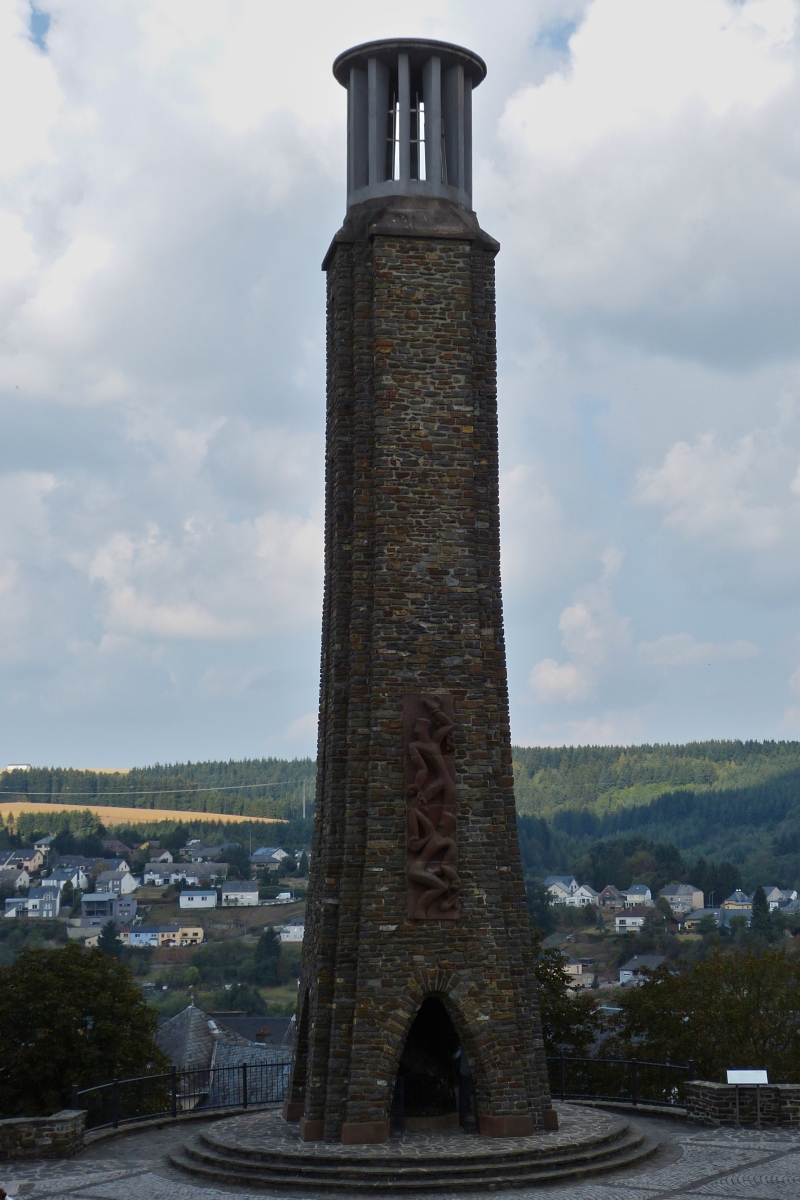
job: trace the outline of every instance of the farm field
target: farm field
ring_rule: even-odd
[[[145,821],[207,822],[211,820],[218,822],[259,822],[283,825],[288,821],[284,818],[253,816],[214,812],[198,812],[176,809],[121,807],[83,803],[71,805],[60,802],[56,804],[40,804],[30,801],[13,801],[6,803],[0,800],[0,816],[13,815],[15,819],[22,813],[40,812],[44,809],[50,814],[63,811],[87,810],[102,818],[105,824],[133,824]]]

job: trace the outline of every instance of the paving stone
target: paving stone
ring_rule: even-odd
[[[651,1165],[594,1180],[528,1189],[511,1188],[500,1193],[471,1193],[475,1200],[487,1200],[501,1194],[504,1200],[711,1200],[729,1196],[730,1200],[796,1200],[800,1193],[800,1134],[777,1132],[755,1137],[753,1131],[719,1130],[697,1131],[674,1121],[632,1118],[631,1124],[661,1140],[663,1146]],[[181,1146],[187,1137],[187,1126],[141,1131],[130,1136],[95,1144],[70,1161],[33,1161],[22,1165],[0,1164],[0,1184],[13,1196],[19,1183],[33,1184],[29,1200],[232,1200],[257,1193],[242,1187],[205,1186],[183,1176],[167,1165],[166,1153]],[[272,1200],[297,1200],[298,1193],[278,1190],[268,1193]],[[440,1200],[464,1200],[456,1190],[440,1194]],[[303,1193],[299,1200],[321,1200],[320,1192]]]

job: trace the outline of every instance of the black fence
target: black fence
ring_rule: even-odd
[[[71,1108],[87,1110],[86,1129],[100,1129],[160,1117],[174,1118],[193,1111],[210,1111],[232,1107],[244,1108],[282,1102],[287,1096],[292,1060],[264,1063],[247,1063],[210,1069],[184,1070],[173,1069],[167,1073],[117,1080],[87,1088],[72,1087]]]
[[[554,1056],[547,1059],[552,1098],[561,1100],[578,1099],[612,1101],[682,1108],[685,1102],[685,1084],[694,1078],[694,1064],[681,1065],[635,1060],[583,1058],[578,1057]]]
[[[72,1087],[71,1108],[87,1110],[87,1129],[103,1129],[159,1117],[174,1118],[189,1112],[260,1106],[282,1102],[287,1096],[292,1063],[288,1058],[284,1061],[188,1070],[173,1069],[167,1073],[117,1080],[87,1088]],[[693,1064],[681,1065],[635,1060],[582,1058],[557,1056],[547,1058],[552,1098],[561,1100],[580,1099],[676,1107],[685,1105],[685,1084],[694,1078]],[[470,1077],[460,1077],[447,1084],[447,1096],[422,1094],[416,1079],[398,1076],[392,1107],[392,1128],[404,1132],[407,1116],[429,1115],[428,1105],[434,1103],[429,1112],[457,1112],[464,1129],[478,1126]]]

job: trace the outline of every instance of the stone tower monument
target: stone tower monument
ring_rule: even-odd
[[[298,1007],[296,1063],[284,1116],[300,1122],[301,1138],[354,1143],[388,1138],[393,1106],[402,1105],[407,1126],[441,1128],[455,1121],[459,1076],[482,1135],[514,1137],[557,1126],[548,1088],[516,830],[500,579],[494,272],[498,244],[480,228],[471,204],[471,98],[487,71],[481,59],[463,48],[434,41],[404,39],[357,46],[337,58],[333,73],[348,92],[348,209],[324,262],[328,298],[327,343],[326,564],[322,646],[316,818]]]

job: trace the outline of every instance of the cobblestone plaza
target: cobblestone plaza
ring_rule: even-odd
[[[700,1130],[675,1119],[635,1117],[631,1122],[662,1143],[656,1154],[640,1168],[606,1175],[591,1180],[567,1182],[555,1187],[502,1191],[507,1200],[567,1200],[711,1200],[793,1200],[800,1195],[800,1133],[726,1129]],[[253,1193],[244,1188],[201,1186],[167,1165],[167,1154],[181,1146],[187,1135],[187,1125],[172,1128],[141,1130],[128,1135],[96,1142],[70,1161],[35,1161],[22,1165],[0,1164],[0,1185],[12,1196],[28,1196],[32,1200],[220,1200]],[[314,1193],[291,1190],[285,1196],[314,1198]],[[456,1194],[444,1192],[442,1200],[461,1200]],[[477,1197],[499,1194],[472,1192]]]

